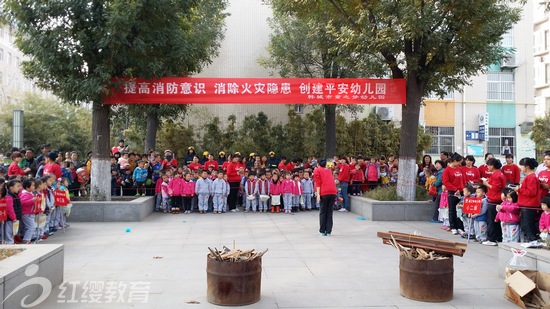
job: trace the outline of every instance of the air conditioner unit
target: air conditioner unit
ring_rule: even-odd
[[[520,126],[520,130],[521,134],[526,134],[532,131],[534,124],[534,122],[523,122],[518,126]]]
[[[380,116],[382,120],[388,121],[392,121],[393,119],[393,107],[385,107],[377,106],[376,109],[376,113]]]
[[[502,60],[501,61],[500,67],[503,68],[514,68],[518,67],[516,54],[514,53],[510,53],[512,54],[507,55],[507,57]]]

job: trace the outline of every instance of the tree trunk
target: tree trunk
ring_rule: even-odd
[[[324,105],[325,116],[325,120],[326,126],[325,127],[326,133],[326,155],[327,159],[332,157],[336,155],[336,105],[332,104]]]
[[[147,124],[145,144],[145,152],[143,153],[148,153],[148,149],[156,149],[156,142],[157,132],[159,124],[159,119],[157,111],[159,107],[158,105],[153,105],[155,106],[151,106],[151,109],[147,116]]]
[[[92,158],[91,181],[91,199],[94,201],[111,201],[111,183],[110,160],[110,121],[109,117],[110,111],[110,106],[104,106],[99,102],[93,102],[92,121]]]
[[[419,116],[422,94],[422,82],[415,76],[415,72],[410,72],[407,79],[406,100],[406,104],[403,108],[402,113],[402,119],[400,137],[399,164],[399,173],[397,187],[397,194],[406,201],[414,201],[416,188],[416,175],[417,171],[416,164],[416,155],[418,135]]]

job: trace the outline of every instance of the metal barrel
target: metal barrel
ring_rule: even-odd
[[[407,298],[419,301],[430,302],[444,302],[453,299],[453,283],[454,277],[453,258],[451,255],[449,259],[437,260],[416,260],[401,256],[400,259],[400,294]]]
[[[255,259],[250,261],[238,262],[219,262],[214,259],[207,257],[207,298],[208,302],[218,305],[236,306],[253,304],[259,301],[261,297],[261,281],[262,261],[261,257]]]

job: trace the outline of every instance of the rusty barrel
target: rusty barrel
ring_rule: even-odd
[[[453,258],[451,255],[449,259],[437,260],[416,260],[401,256],[400,259],[400,294],[407,298],[419,301],[430,302],[444,302],[453,299],[453,283],[454,277]]]
[[[262,261],[261,256],[251,261],[235,262],[221,262],[207,256],[207,299],[211,304],[232,306],[247,305],[255,303],[260,300],[261,290],[261,281]]]

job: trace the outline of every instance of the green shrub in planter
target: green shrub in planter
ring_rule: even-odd
[[[379,187],[373,190],[366,192],[365,197],[376,200],[381,201],[402,201],[403,199],[397,195],[396,188],[395,186],[390,186],[386,187]],[[416,186],[416,192],[415,201],[428,201],[429,197],[428,193],[425,187],[421,186]]]

